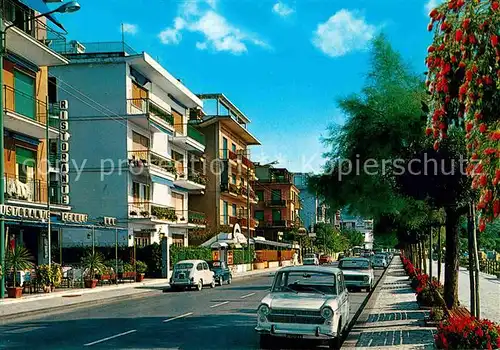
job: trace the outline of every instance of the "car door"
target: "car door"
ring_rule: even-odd
[[[209,284],[212,282],[214,273],[209,268],[208,264],[205,262],[203,262],[204,278],[204,283]]]
[[[202,279],[205,281],[204,272],[203,268],[203,264],[201,262],[196,265],[196,269],[194,275],[194,280],[196,281],[200,281],[198,280]]]
[[[344,273],[339,273],[337,276],[337,287],[340,303],[340,311],[342,318],[343,322],[342,326],[345,327],[345,326],[349,321],[349,306],[348,293],[344,283],[343,274]]]

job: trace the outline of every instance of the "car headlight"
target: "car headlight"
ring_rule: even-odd
[[[324,307],[321,311],[321,315],[324,319],[328,319],[332,318],[334,313],[332,309],[329,307]]]
[[[369,280],[369,276],[365,276],[364,279],[365,282],[368,282]]]
[[[262,316],[265,316],[269,315],[270,311],[270,308],[265,304],[261,304],[258,309],[258,314]]]

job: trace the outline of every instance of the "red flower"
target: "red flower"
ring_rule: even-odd
[[[484,199],[483,197],[484,202],[488,203],[489,202],[492,200],[493,196],[493,194],[491,190],[487,190],[485,194],[484,195]]]
[[[486,175],[483,174],[483,176],[482,174],[479,180],[480,185],[483,187],[487,185],[487,179]]]
[[[456,56],[453,55],[452,57],[451,55],[451,59],[452,63],[456,63],[457,61],[457,60]]]
[[[435,141],[433,147],[436,152],[439,148],[439,141]]]
[[[498,44],[498,36],[494,34],[492,34],[490,39],[492,46],[496,47]]]
[[[431,129],[433,128],[426,128],[426,135],[429,136],[431,135],[433,130]]]
[[[492,85],[493,83],[493,79],[488,75],[484,76],[483,75],[483,80],[486,85]]]
[[[490,139],[493,141],[499,141],[500,139],[500,131],[495,131],[491,133]]]
[[[466,124],[466,131],[469,132],[473,129],[473,124],[469,122]]]
[[[429,32],[433,30],[433,23],[429,23],[427,28]]]
[[[469,36],[469,41],[471,44],[475,44],[476,43],[476,39],[474,35],[472,34],[470,35]]]
[[[441,30],[446,32],[450,27],[450,26],[447,22],[443,21],[441,25]]]
[[[496,199],[493,203],[493,214],[495,218],[500,214],[500,200],[498,199]]]
[[[485,133],[487,129],[487,128],[486,124],[482,123],[481,123],[479,127],[479,131],[482,133]]]
[[[462,27],[466,30],[467,30],[469,26],[471,21],[470,18],[465,18],[462,23]]]
[[[434,19],[436,18],[438,14],[438,10],[436,9],[432,9],[434,10],[430,11],[429,16]]]
[[[466,66],[466,65],[462,60],[459,64],[460,69],[461,68],[465,68]]]
[[[471,70],[467,70],[465,74],[466,77],[466,81],[472,81],[473,74]]]
[[[493,11],[497,11],[498,10],[500,6],[498,2],[496,1],[494,1],[491,6],[491,7]]]
[[[477,121],[478,120],[482,119],[482,114],[479,112],[475,112],[474,117]]]
[[[484,231],[486,227],[486,224],[484,220],[485,219],[480,219],[479,227],[479,231],[481,232],[485,232]]]
[[[496,150],[494,148],[488,147],[490,148],[486,148],[484,151],[484,154],[487,155],[492,155],[496,153]]]
[[[435,47],[431,45],[431,47],[430,45],[427,50],[430,54],[431,53],[435,51]]]
[[[459,40],[460,42],[463,36],[463,34],[462,30],[458,29],[455,33],[455,40],[459,42]]]

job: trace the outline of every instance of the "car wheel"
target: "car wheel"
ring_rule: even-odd
[[[180,291],[179,290],[179,287],[175,286],[171,286],[171,291],[176,292]]]
[[[336,338],[330,340],[329,344],[329,348],[332,349],[339,350],[341,349],[342,341],[342,326],[340,322],[339,323],[337,333],[337,337],[334,337]]]
[[[214,279],[212,279],[212,281],[210,285],[211,288],[215,288],[216,284]]]
[[[197,291],[201,291],[203,288],[203,281],[201,280],[199,280],[197,286],[196,284],[196,289]]]
[[[274,345],[273,338],[268,334],[261,334],[260,337],[260,349],[273,349]]]
[[[223,279],[221,278],[219,278],[217,282],[218,285],[221,286],[222,286],[223,282]]]
[[[227,282],[228,285],[231,284],[232,280],[232,276],[229,276]]]

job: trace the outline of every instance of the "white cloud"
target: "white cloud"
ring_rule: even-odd
[[[314,33],[312,41],[315,46],[328,56],[333,57],[340,57],[350,52],[366,48],[368,43],[374,36],[376,31],[376,27],[366,23],[364,18],[353,13],[345,9],[342,9],[329,18],[325,23],[320,23]]]
[[[185,30],[201,34],[205,37],[203,41],[198,41],[195,45],[200,50],[205,50],[210,47],[216,51],[222,51],[229,52],[233,54],[240,54],[248,51],[247,44],[251,44],[269,49],[269,45],[252,34],[244,32],[231,24],[226,18],[215,11],[217,0],[185,0],[179,7],[179,16],[175,18],[173,26],[166,29],[159,33],[160,41],[164,44],[178,44],[182,39],[182,31]]]
[[[430,12],[432,10],[438,6],[444,1],[442,0],[428,0],[428,2],[424,5],[425,9],[425,13],[427,16]]]
[[[296,11],[284,3],[283,3],[279,1],[273,6],[272,11],[282,17],[286,17],[290,15]]]
[[[122,26],[122,28],[123,32],[134,35],[138,32],[138,26],[134,24],[127,23],[123,23]]]

